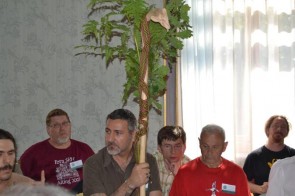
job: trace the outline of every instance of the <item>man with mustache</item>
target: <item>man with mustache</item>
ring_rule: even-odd
[[[49,112],[46,118],[46,128],[49,138],[37,143],[33,145],[24,152],[20,158],[20,166],[23,174],[35,180],[39,180],[40,178],[39,174],[41,170],[45,170],[46,183],[54,184],[60,186],[78,193],[82,192],[82,186],[80,186],[83,179],[83,170],[82,168],[84,163],[88,157],[94,154],[93,150],[85,143],[72,139],[71,138],[71,122],[68,115],[64,110],[58,108]]]
[[[288,135],[290,128],[289,123],[286,117],[279,115],[275,115],[270,117],[267,121],[265,125],[265,133],[268,138],[267,143],[263,146],[251,152],[247,157],[244,164],[243,169],[247,176],[250,189],[254,196],[263,195],[267,192],[268,186],[268,180],[270,171],[272,166],[278,159],[282,159],[288,157],[295,156],[295,149],[292,148],[284,144],[284,140]]]
[[[161,187],[159,181],[159,176],[157,164],[155,159],[151,154],[147,153],[146,160],[148,162],[136,164],[135,157],[134,145],[137,128],[136,118],[132,112],[126,109],[117,109],[108,115],[106,120],[105,139],[106,146],[97,153],[89,158],[84,165],[84,179],[83,190],[84,196],[129,195],[136,195],[141,185],[146,185],[146,191],[148,196],[161,196]]]
[[[14,172],[13,171],[15,167],[16,161],[16,153],[17,149],[15,140],[11,133],[2,129],[0,129],[0,193],[2,192],[13,185],[18,184],[32,184],[30,185],[44,184],[45,179],[44,178],[44,172],[42,172],[41,178],[41,182],[37,182],[29,178]]]

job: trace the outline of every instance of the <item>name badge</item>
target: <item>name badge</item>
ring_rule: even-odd
[[[82,160],[78,160],[78,161],[71,162],[70,164],[70,168],[73,169],[77,169],[82,167],[83,165]]]
[[[237,186],[233,185],[222,183],[222,192],[224,192],[230,194],[235,194],[236,192],[236,187]]]

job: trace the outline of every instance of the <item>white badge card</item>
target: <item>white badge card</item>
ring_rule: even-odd
[[[233,185],[222,183],[222,192],[223,192],[231,194],[235,194],[236,192],[236,187],[237,186]]]
[[[73,169],[77,169],[82,167],[83,165],[82,160],[78,160],[78,161],[71,162],[70,164],[70,168]]]

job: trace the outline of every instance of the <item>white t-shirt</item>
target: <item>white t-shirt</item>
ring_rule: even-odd
[[[295,177],[295,156],[293,156],[276,161],[274,165],[272,167],[270,172],[269,179],[268,189],[266,195],[267,196],[294,196],[295,192],[295,183],[294,185]]]

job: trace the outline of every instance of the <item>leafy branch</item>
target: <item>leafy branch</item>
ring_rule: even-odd
[[[91,0],[87,7],[90,9],[89,16],[89,21],[83,25],[83,41],[85,44],[75,47],[83,50],[76,55],[83,54],[87,56],[100,56],[105,59],[107,67],[117,58],[120,62],[125,62],[125,68],[127,80],[124,86],[124,91],[122,99],[124,106],[132,93],[134,100],[138,102],[140,98],[138,89],[140,56],[142,48],[142,41],[140,29],[141,22],[149,11],[154,8],[154,5],[150,6],[143,0]],[[149,87],[149,95],[148,99],[149,109],[153,108],[160,111],[162,107],[158,100],[165,92],[166,88],[166,83],[169,72],[169,68],[162,63],[164,58],[170,62],[175,62],[177,55],[177,51],[183,48],[182,40],[192,36],[192,32],[189,25],[189,21],[188,12],[190,8],[183,0],[169,0],[165,7],[167,12],[171,29],[168,31],[159,24],[151,21],[149,25],[151,36],[151,40],[149,62],[149,76],[148,81]]]

